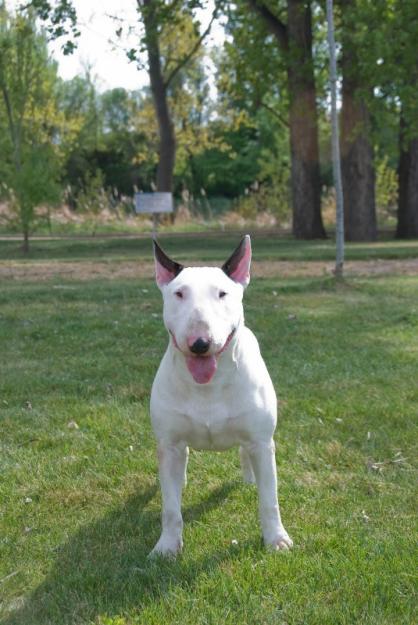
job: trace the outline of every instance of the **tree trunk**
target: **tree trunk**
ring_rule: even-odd
[[[359,77],[359,59],[347,25],[343,34],[342,77],[341,146],[345,233],[347,241],[368,241],[377,239],[377,231],[375,201],[375,173],[373,159],[373,148],[369,139],[370,123],[370,116],[367,104],[361,92],[365,86]]]
[[[24,227],[23,232],[24,240],[23,238],[22,250],[25,254],[29,252],[29,232],[28,228]]]
[[[142,13],[145,31],[145,39],[148,56],[150,81],[159,130],[159,158],[156,181],[157,191],[173,192],[173,174],[175,162],[176,145],[174,128],[168,103],[167,88],[162,73],[158,33],[158,22],[156,14],[156,5],[154,0],[144,0],[139,5]]]
[[[265,5],[262,0],[248,0],[250,7],[261,16],[269,30],[275,37],[282,51],[286,56],[289,97],[290,101],[289,114],[291,165],[291,186],[293,221],[293,232],[296,238],[305,239],[322,238],[326,237],[321,214],[321,188],[319,158],[315,79],[313,69],[312,46],[312,18],[309,0],[287,0],[287,8],[288,18],[287,25]]]
[[[312,47],[311,14],[310,4],[299,0],[288,0],[288,81],[290,104],[289,115],[291,162],[291,186],[293,210],[293,233],[296,238],[303,239],[323,238],[326,236],[321,215],[321,192],[315,83],[313,70]]]
[[[396,234],[397,238],[418,238],[418,137],[410,138],[406,138],[407,127],[404,119],[401,113],[400,124],[400,135],[399,180],[398,217]]]

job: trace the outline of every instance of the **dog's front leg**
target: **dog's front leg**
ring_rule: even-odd
[[[245,447],[250,458],[254,472],[258,489],[259,499],[259,512],[264,541],[266,546],[275,550],[291,548],[293,543],[282,524],[277,495],[277,480],[275,456],[275,445],[273,440],[267,443],[253,443]]]
[[[183,545],[182,536],[183,522],[181,512],[181,500],[182,488],[185,481],[186,469],[188,454],[188,448],[185,446],[171,446],[160,444],[158,448],[159,470],[160,481],[162,497],[162,532],[159,540],[152,551],[150,555],[154,555],[158,554],[166,556],[174,556],[181,550]]]

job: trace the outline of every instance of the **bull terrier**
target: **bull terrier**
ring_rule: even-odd
[[[150,555],[175,556],[183,547],[181,503],[182,488],[185,484],[189,446],[198,450],[223,450],[238,445],[244,482],[257,483],[259,499],[259,514],[265,546],[274,550],[291,549],[292,541],[282,524],[278,502],[274,434],[277,416],[277,401],[275,391],[254,334],[244,324],[243,293],[250,280],[251,239],[247,234],[222,268],[206,267],[185,267],[169,258],[154,240],[156,282],[163,295],[163,320],[169,335],[169,343],[153,383],[150,403],[152,424],[158,447],[159,473],[162,496],[162,534]]]

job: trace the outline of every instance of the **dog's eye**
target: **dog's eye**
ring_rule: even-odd
[[[225,291],[220,291],[219,293],[219,297],[220,299],[224,298],[227,294]]]
[[[182,291],[176,291],[175,294],[176,297],[180,299],[183,299],[183,295]]]

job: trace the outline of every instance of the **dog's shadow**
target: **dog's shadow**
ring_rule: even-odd
[[[176,585],[193,585],[202,572],[207,572],[226,559],[237,557],[239,553],[227,546],[199,560],[179,557],[176,561],[162,558],[151,559],[147,557],[159,534],[160,526],[159,512],[145,509],[157,491],[158,486],[154,485],[131,497],[122,506],[91,524],[81,528],[57,551],[56,560],[45,580],[27,599],[24,604],[6,617],[3,625],[72,625],[95,621],[99,615],[110,617],[120,615],[133,608],[137,612],[163,597],[169,589]],[[199,503],[184,509],[185,523],[193,522],[221,504],[238,483],[230,482],[215,490]]]

